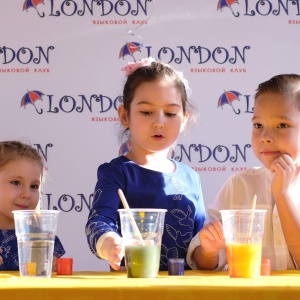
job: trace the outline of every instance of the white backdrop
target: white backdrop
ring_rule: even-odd
[[[108,270],[108,265],[91,254],[87,244],[84,229],[91,203],[98,165],[111,159],[118,155],[119,142],[117,136],[119,128],[116,110],[124,82],[124,76],[120,69],[130,61],[151,56],[169,63],[184,73],[193,91],[192,101],[200,112],[200,123],[188,129],[180,139],[175,149],[176,157],[196,170],[200,175],[206,205],[211,201],[226,178],[237,171],[259,164],[250,149],[251,123],[254,93],[258,84],[279,73],[299,73],[299,62],[300,1],[268,0],[205,0],[129,0],[107,0],[103,1],[81,0],[72,1],[54,0],[16,0],[12,1],[0,0],[0,108],[1,140],[14,139],[29,141],[40,150],[46,161],[48,176],[44,189],[43,200],[46,208],[60,210],[58,234],[67,252],[65,257],[74,257],[74,270]],[[129,42],[139,43],[138,51],[120,58],[121,48]],[[43,94],[39,99],[22,107],[22,99],[29,91],[37,91]],[[218,107],[219,97],[230,90],[237,96],[231,102]]]

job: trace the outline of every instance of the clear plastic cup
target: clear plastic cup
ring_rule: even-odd
[[[53,210],[41,210],[37,211],[33,210],[16,210],[18,211],[13,211],[15,223],[15,228],[18,244],[18,253],[20,276],[39,277],[44,277],[48,278],[51,277],[52,269],[54,245],[59,211]]]
[[[264,223],[266,210],[221,210],[223,229],[225,237],[228,267],[229,276],[233,278],[235,277],[240,278],[256,278],[260,276],[261,270],[262,248],[262,239],[264,232]]]
[[[182,258],[170,258],[168,261],[168,275],[173,276],[180,276],[184,275],[184,259]]]
[[[130,212],[140,234],[141,240],[138,236],[131,218],[126,209],[119,209],[121,227],[121,231],[125,248],[125,259],[127,271],[127,277],[140,278],[152,278],[157,277],[160,264],[161,242],[164,229],[165,209],[130,209]]]

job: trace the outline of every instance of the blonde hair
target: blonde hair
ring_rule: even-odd
[[[0,143],[0,169],[8,163],[13,160],[20,158],[27,158],[39,164],[41,168],[42,173],[44,168],[44,163],[42,158],[38,151],[30,145],[28,144],[17,141],[3,141],[1,142]]]

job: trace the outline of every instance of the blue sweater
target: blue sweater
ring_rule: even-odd
[[[167,174],[151,170],[141,167],[128,159],[124,155],[114,159],[109,163],[105,163],[99,166],[98,171],[98,181],[95,188],[94,198],[92,206],[86,226],[86,232],[88,243],[92,252],[97,256],[96,247],[97,241],[102,234],[106,232],[113,231],[121,235],[118,212],[117,210],[123,207],[118,194],[118,189],[122,189],[130,207],[133,208],[157,208],[168,209],[165,218],[164,233],[162,237],[162,242],[160,266],[160,270],[167,270],[168,262],[168,258],[186,258],[187,249],[191,239],[202,227],[205,219],[205,212],[200,181],[198,174],[189,167],[180,162],[174,161],[176,168],[175,172]],[[190,268],[185,264],[186,269]]]
[[[18,247],[16,234],[14,228],[9,230],[0,230],[0,271],[15,271],[19,270],[18,253]],[[56,235],[54,246],[54,257],[58,258],[65,254],[65,251],[60,241]]]

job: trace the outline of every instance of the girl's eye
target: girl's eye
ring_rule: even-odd
[[[142,111],[140,112],[144,115],[150,115],[152,113],[149,111]]]
[[[278,128],[287,128],[290,126],[288,124],[284,123],[280,123],[278,126]]]
[[[176,116],[176,113],[165,113],[166,116],[171,117]]]
[[[39,185],[31,185],[31,188],[34,189],[38,189],[39,187]]]
[[[13,185],[21,185],[21,182],[17,180],[15,180],[11,182]]]
[[[262,128],[262,125],[258,123],[254,123],[253,126],[255,128]]]

